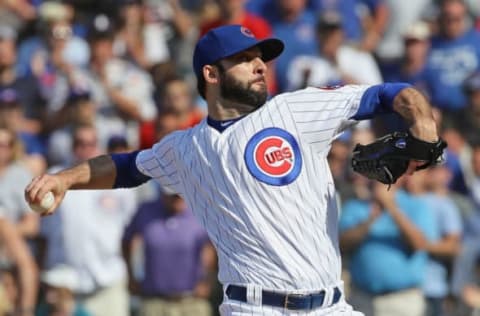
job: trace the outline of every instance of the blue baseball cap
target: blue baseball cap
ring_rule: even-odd
[[[215,28],[206,33],[198,42],[195,48],[193,59],[193,66],[197,78],[202,76],[202,70],[205,65],[211,65],[219,60],[249,49],[253,47],[257,47],[261,50],[262,56],[262,60],[266,62],[275,58],[281,54],[284,48],[284,44],[281,40],[274,38],[270,38],[262,40],[257,40],[251,31],[246,27],[239,25],[227,25]]]

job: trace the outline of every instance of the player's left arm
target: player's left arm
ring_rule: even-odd
[[[432,113],[431,106],[422,93],[408,84],[402,83],[384,83],[386,84],[376,85],[368,88],[363,95],[357,113],[351,118],[358,119],[367,119],[382,113],[397,112],[409,125],[411,134],[421,140],[432,142],[438,141],[439,138],[437,133],[436,124]]]

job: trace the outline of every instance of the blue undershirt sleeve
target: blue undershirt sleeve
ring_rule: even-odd
[[[359,108],[356,114],[351,117],[356,120],[363,120],[373,118],[375,115],[385,113],[390,113],[394,112],[393,107],[393,101],[396,95],[402,90],[406,88],[411,87],[411,85],[407,83],[383,83],[385,84],[375,85],[368,88],[364,93],[361,99],[360,103]]]
[[[130,188],[138,186],[146,182],[152,178],[144,174],[139,171],[136,165],[136,158],[139,152],[140,151],[135,151],[128,153],[112,154],[110,155],[115,164],[116,168],[116,178],[114,184],[114,188]]]

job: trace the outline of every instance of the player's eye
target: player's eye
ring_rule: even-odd
[[[247,55],[242,55],[238,57],[237,60],[239,62],[248,62],[253,59],[252,58],[252,57]]]

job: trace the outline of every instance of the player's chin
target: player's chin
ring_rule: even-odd
[[[263,93],[267,91],[267,86],[265,82],[263,81],[256,81],[258,82],[254,82],[251,86],[251,89],[257,92],[259,92]]]

